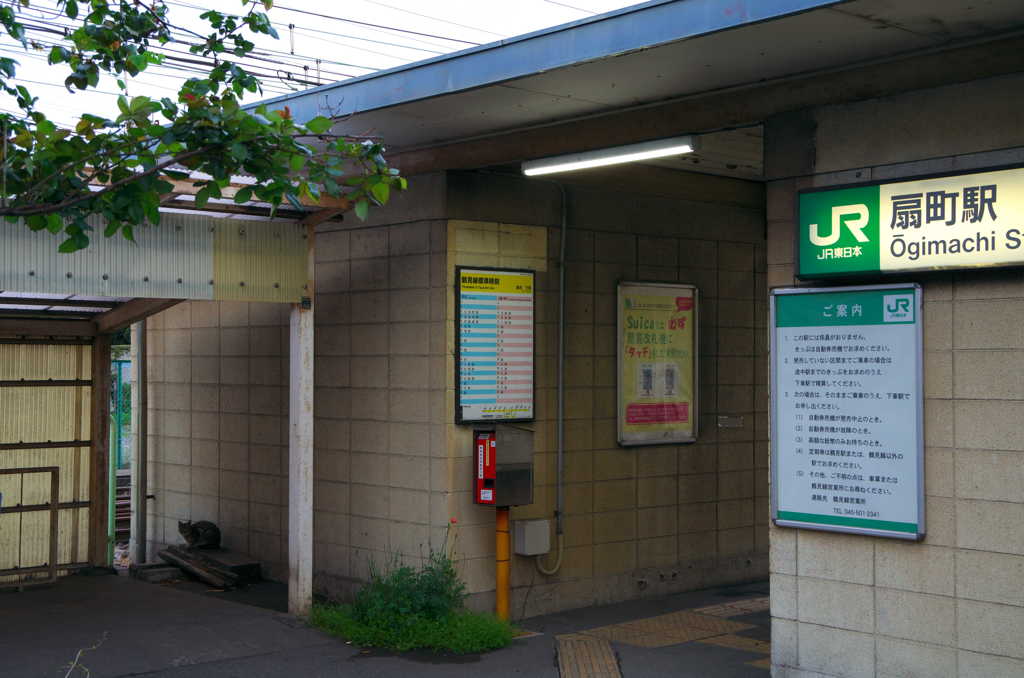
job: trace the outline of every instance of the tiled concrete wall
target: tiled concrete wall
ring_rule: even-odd
[[[716,202],[653,195],[624,198],[607,189],[569,188],[566,509],[566,553],[561,571],[550,579],[537,573],[532,559],[515,557],[513,614],[519,616],[761,577],[767,573],[767,403],[764,330],[765,266],[763,194],[757,185],[714,179]],[[453,268],[457,264],[527,267],[537,270],[536,504],[516,510],[515,518],[553,516],[555,491],[555,422],[559,193],[548,184],[483,174],[416,177],[410,192],[363,224],[354,219],[320,228],[317,235],[315,494],[315,584],[318,591],[341,596],[366,575],[368,564],[396,557],[410,563],[443,545],[453,517],[455,548],[475,606],[492,606],[494,582],[494,509],[477,508],[470,499],[471,428],[454,425],[454,325]],[[154,539],[175,542],[177,518],[219,520],[227,543],[264,559],[272,576],[283,577],[287,543],[287,307],[193,303],[174,308],[151,322]],[[692,282],[700,287],[700,436],[694,445],[618,448],[615,427],[615,293],[618,280]],[[718,415],[729,415],[740,426],[718,429]]]
[[[567,282],[566,508],[564,565],[555,577],[537,573],[533,559],[514,556],[512,613],[516,617],[761,577],[767,572],[767,390],[766,385],[764,217],[760,195],[746,205],[634,195],[626,200],[610,191],[570,186]],[[555,505],[556,373],[560,194],[551,184],[467,173],[449,178],[449,215],[449,264],[520,266],[537,269],[535,504],[513,510],[513,519],[552,517]],[[696,283],[700,292],[700,434],[697,444],[622,448],[616,443],[615,296],[619,279]],[[473,506],[470,493],[472,427],[449,425],[448,439],[453,472],[452,515],[459,520],[459,549],[464,573],[479,607],[493,605],[494,565],[493,509]],[[741,418],[741,427],[718,429],[718,414]],[[447,421],[452,421],[453,393],[447,399]],[[448,355],[449,375],[454,374],[454,358]]]
[[[1019,424],[1024,413],[1024,279],[1019,270],[924,274],[903,279],[922,282],[924,302],[926,492],[926,537],[922,544],[779,528],[771,529],[771,573],[773,629],[773,675],[789,677],[857,676],[990,678],[1024,675],[1024,444]],[[793,285],[793,193],[801,187],[895,178],[1024,162],[1024,130],[1019,123],[1024,76],[1013,76],[796,114],[768,125],[766,163],[779,179],[768,184],[768,286]],[[814,168],[786,167],[795,149],[813,148]]]
[[[365,578],[370,561],[415,561],[443,542],[449,512],[444,504],[449,482],[443,456],[445,268],[444,176],[418,177],[412,188],[364,223],[354,217],[321,225],[316,235],[314,583],[318,592],[343,596],[355,581]],[[288,305],[194,302],[177,306],[149,320],[151,400],[151,533],[153,547],[179,542],[176,521],[208,519],[219,523],[226,545],[259,557],[270,578],[287,578]]]
[[[287,513],[287,306],[230,302],[185,302],[148,320],[150,493],[156,496],[149,503],[149,533],[151,550],[182,541],[177,530],[178,520],[212,520],[221,527],[224,545],[260,557],[270,577],[285,576]]]

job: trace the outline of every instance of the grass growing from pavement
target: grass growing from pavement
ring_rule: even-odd
[[[363,647],[378,647],[402,651],[422,648],[464,654],[484,652],[504,647],[510,643],[515,633],[512,625],[491,615],[473,612],[464,608],[465,586],[458,576],[451,557],[446,550],[432,551],[419,569],[400,565],[393,561],[382,570],[371,562],[369,583],[357,593],[352,604],[319,603],[313,607],[310,620],[314,626]]]

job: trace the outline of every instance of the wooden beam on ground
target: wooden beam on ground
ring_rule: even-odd
[[[181,299],[154,299],[138,298],[124,303],[105,313],[100,314],[91,320],[98,334],[107,334],[115,332],[133,323],[171,307],[181,302]]]
[[[314,387],[314,311],[311,304],[314,297],[314,226],[308,226],[307,270],[308,280],[307,286],[308,302],[292,305],[290,321],[289,360],[289,472],[288,589],[289,613],[302,617],[308,616],[312,606],[314,490],[313,473]]]
[[[111,381],[110,366],[111,356],[109,335],[99,335],[93,343],[91,365],[93,386],[91,392],[91,420],[90,437],[92,441],[89,462],[89,529],[88,560],[92,565],[104,567],[110,565],[107,561],[107,535],[108,529],[110,428],[110,389]]]
[[[64,337],[91,337],[97,335],[96,327],[91,320],[51,320],[11,318],[0,318],[0,335]]]

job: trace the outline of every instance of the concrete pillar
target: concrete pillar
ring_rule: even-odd
[[[131,325],[131,400],[132,416],[131,427],[132,435],[131,458],[131,501],[130,546],[129,551],[132,562],[140,564],[148,560],[147,546],[148,538],[147,522],[148,468],[147,422],[148,416],[148,388],[146,358],[146,324],[143,320]]]
[[[289,484],[288,579],[289,613],[298,616],[308,616],[312,605],[314,492],[314,312],[312,306],[315,265],[314,252],[314,223],[307,225],[308,254],[306,291],[308,295],[301,303],[293,306],[290,318],[289,365]]]
[[[313,542],[313,437],[314,417],[313,413],[314,323],[313,311],[297,305],[291,311],[290,327],[289,424],[289,562],[289,613],[302,616],[308,615],[312,602]]]

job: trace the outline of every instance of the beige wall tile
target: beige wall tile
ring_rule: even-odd
[[[957,545],[964,548],[1001,553],[1024,555],[1024,504],[968,500],[958,500],[956,504],[956,523]]]
[[[984,552],[963,549],[956,552],[956,573],[957,595],[962,598],[1020,606],[1024,606],[1024,585],[1020,585],[1024,580],[1024,556]]]
[[[961,650],[957,656],[961,676],[975,676],[987,678],[1018,678],[1024,674],[1024,660],[978,653]]]
[[[956,650],[950,647],[932,645],[894,638],[878,636],[876,646],[878,671],[880,675],[899,677],[957,678],[957,667]]]
[[[956,602],[953,598],[880,588],[877,597],[877,632],[884,635],[940,645],[951,645],[955,638]]]
[[[1024,647],[1021,643],[1021,630],[1024,626],[1024,607],[1011,606],[964,600],[957,602],[957,640],[961,649],[1019,659],[1024,659]]]
[[[949,596],[953,595],[955,588],[955,549],[920,544],[909,544],[888,540],[879,540],[875,547],[875,583],[881,587]]]
[[[803,530],[799,530],[797,535],[798,563],[798,574],[802,577],[815,577],[862,584],[874,584],[874,542],[873,538]]]
[[[801,576],[797,585],[798,621],[838,628],[866,632],[873,632],[875,627],[875,599],[873,587],[805,576]]]
[[[798,627],[798,658],[800,667],[807,670],[820,672],[830,676],[842,676],[846,678],[873,678],[875,674],[874,649],[874,637],[870,634],[832,628],[805,623],[800,623]]]

